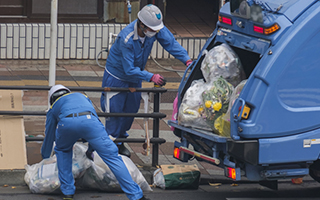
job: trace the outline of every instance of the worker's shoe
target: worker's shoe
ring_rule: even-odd
[[[122,145],[118,145],[119,152],[118,150],[119,154],[126,156],[130,158],[131,157],[131,153],[130,152],[124,145],[124,143],[120,144]]]
[[[143,197],[138,200],[150,200],[150,199],[143,196]]]
[[[64,195],[62,199],[65,200],[73,200],[73,195]]]

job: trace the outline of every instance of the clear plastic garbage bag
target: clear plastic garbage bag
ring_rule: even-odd
[[[188,127],[197,128],[211,131],[210,125],[209,127],[206,122],[206,117],[204,114],[204,110],[202,104],[202,94],[205,90],[209,88],[210,86],[209,84],[205,83],[203,79],[199,79],[201,80],[194,80],[191,84],[191,85],[187,90],[183,98],[179,108],[178,117],[178,123],[181,125]]]
[[[230,98],[228,109],[225,115],[221,116],[220,117],[220,118],[216,120],[215,124],[214,124],[216,129],[219,130],[219,133],[221,136],[230,137],[230,113],[232,108],[235,101],[239,96],[241,92],[247,81],[248,80],[243,80],[236,86]]]
[[[219,77],[221,76],[234,86],[238,85],[245,78],[245,74],[240,61],[236,54],[228,45],[223,43],[223,44],[216,46],[208,51],[206,50],[202,52],[205,54],[205,57],[201,64],[201,70],[203,75],[206,82],[211,82],[215,77]]]
[[[52,193],[59,192],[60,182],[58,176],[58,171],[56,155],[54,155],[49,158],[44,159],[39,163],[34,164],[30,166],[31,165],[25,165],[26,173],[24,179],[29,188],[32,193]],[[84,144],[76,143],[73,147],[72,171],[74,178],[78,178],[83,175],[87,168],[89,168],[92,164],[88,158],[86,157],[85,152],[87,148]]]
[[[230,98],[234,89],[234,87],[222,77],[215,79],[212,80],[212,83],[206,83],[210,85],[210,88],[206,90],[202,93],[202,98],[203,102],[202,106],[204,111],[204,115],[206,118],[206,123],[211,127],[214,132],[218,132],[214,125],[215,122],[218,118],[226,113],[228,109]]]
[[[76,181],[78,187],[85,188],[101,190],[101,191],[120,192],[122,191],[120,187],[119,183],[114,175],[110,169],[96,152],[94,152],[94,161],[91,167],[87,169],[85,174],[81,178]],[[130,158],[120,155],[128,170],[132,178],[140,187],[144,191],[152,191],[152,190],[148,183],[140,171]]]
[[[58,171],[56,161],[56,157],[55,155],[49,158],[45,159],[44,159],[39,163],[31,165],[32,166],[28,165],[25,166],[26,172],[24,179],[29,188],[32,193],[53,193],[57,191],[60,187],[60,182],[58,176]]]
[[[234,88],[231,84],[227,82],[224,78],[220,77],[214,77],[211,82],[205,82],[202,79],[193,81],[191,85],[186,92],[181,103],[179,110],[178,120],[181,125],[189,127],[201,129],[209,131],[213,131],[214,133],[219,134],[219,131],[215,128],[214,124],[217,118],[218,118],[227,112],[230,98]]]

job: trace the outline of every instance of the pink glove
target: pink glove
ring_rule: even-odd
[[[156,84],[160,86],[164,86],[166,84],[166,80],[159,74],[154,74],[150,80]]]
[[[191,58],[190,60],[187,60],[186,62],[186,66],[189,66],[192,62]]]

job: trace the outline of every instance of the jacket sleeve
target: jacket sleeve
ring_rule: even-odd
[[[134,54],[135,50],[133,46],[133,45],[128,42],[126,44],[122,39],[120,46],[122,53],[122,65],[124,69],[125,74],[129,76],[133,77],[133,79],[149,81],[153,75],[153,74],[147,71],[143,70],[141,70],[141,68],[137,66],[134,66]]]
[[[159,42],[165,50],[166,50],[177,59],[178,59],[185,64],[186,64],[186,61],[190,59],[190,58],[187,52],[177,41],[174,37],[172,33],[164,26],[157,34],[156,37]]]
[[[45,132],[45,136],[41,149],[41,154],[43,159],[51,157],[50,156],[52,151],[53,145],[54,140],[55,142],[55,135],[57,123],[57,121],[54,116],[53,118],[52,111],[51,109],[50,109],[47,114],[46,119]]]

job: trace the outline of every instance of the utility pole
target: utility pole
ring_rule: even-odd
[[[56,73],[56,58],[57,34],[57,25],[58,7],[58,0],[51,0],[51,27],[50,46],[50,56],[49,75],[49,86],[51,86],[55,85]]]

